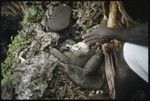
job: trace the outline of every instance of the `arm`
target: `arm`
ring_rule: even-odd
[[[130,42],[136,44],[147,46],[148,46],[148,23],[143,24],[139,25],[138,25],[135,27],[127,29],[118,30],[116,34],[116,37],[115,38],[122,41]]]
[[[106,27],[98,27],[98,28],[88,32],[84,35],[82,37],[84,41],[85,42],[86,42],[90,45],[94,44],[94,43],[98,42],[102,44],[112,39],[118,39],[118,40],[132,43],[141,45],[148,46],[148,23],[143,24],[139,25],[138,25],[134,27],[130,28],[126,28],[125,30],[125,28],[121,29],[114,29]]]

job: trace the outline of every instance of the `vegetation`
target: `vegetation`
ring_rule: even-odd
[[[42,14],[43,16],[42,12],[36,7],[34,6],[30,7],[25,11],[25,14],[23,20],[23,24],[30,23],[34,23],[39,22],[42,18]]]
[[[13,39],[11,44],[9,44],[9,48],[7,54],[8,55],[6,59],[2,64],[1,62],[2,73],[3,79],[1,81],[1,85],[5,85],[3,84],[7,83],[7,80],[8,82],[11,78],[11,73],[12,59],[12,55],[14,51],[18,48],[22,48],[21,49],[26,47],[27,46],[27,42],[25,37],[19,34]]]
[[[11,45],[10,43],[9,46],[8,53],[11,54],[18,48],[22,48],[21,49],[25,47],[26,45],[27,47],[27,42],[26,37],[20,34],[18,34],[12,41]]]
[[[7,83],[11,78],[11,69],[12,65],[13,53],[14,53],[16,49],[20,48],[21,49],[25,48],[27,46],[27,42],[26,37],[20,34],[18,34],[18,35],[13,38],[15,39],[11,39],[12,41],[11,45],[10,43],[9,45],[7,53],[7,57],[4,62],[1,63],[2,77],[1,81],[1,85],[3,85]],[[31,7],[26,10],[25,10],[23,18],[23,23],[21,24],[31,23],[35,23],[41,20],[42,18],[42,14],[38,8],[34,6]]]
[[[7,57],[5,61],[2,63],[1,64],[2,70],[2,74],[3,78],[1,82],[1,85],[5,85],[4,84],[11,79],[11,69],[10,69],[12,65],[12,61],[10,60],[13,60],[9,57]]]

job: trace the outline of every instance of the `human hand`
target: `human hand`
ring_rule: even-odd
[[[98,26],[97,28],[92,28],[88,30],[87,30],[86,34],[82,36],[84,42],[85,42],[89,45],[98,44],[99,45],[104,43],[114,38],[115,38],[116,34],[113,32],[115,32],[114,29],[102,26]]]

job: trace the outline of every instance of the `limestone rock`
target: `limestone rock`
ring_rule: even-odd
[[[42,52],[38,55],[37,55],[30,59],[27,59],[25,63],[24,64],[14,65],[15,66],[16,66],[13,72],[14,72],[13,77],[13,83],[15,87],[15,92],[17,95],[17,99],[33,99],[40,98],[42,97],[44,92],[48,86],[47,81],[51,81],[53,77],[53,70],[56,68],[57,64],[57,60],[54,56],[50,55],[47,53]],[[18,78],[18,73],[20,78],[19,80]]]

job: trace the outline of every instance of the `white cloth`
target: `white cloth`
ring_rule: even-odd
[[[123,47],[123,50],[124,58],[126,62],[133,71],[143,79],[147,82],[148,82],[148,47],[138,45],[130,43],[128,43],[126,42]]]

